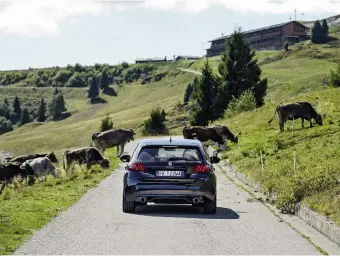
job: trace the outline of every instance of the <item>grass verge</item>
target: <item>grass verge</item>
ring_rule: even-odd
[[[54,178],[49,176],[46,182],[37,182],[34,185],[15,189],[9,187],[5,189],[0,197],[0,255],[10,254],[36,231],[43,227],[54,217],[74,204],[85,192],[94,187],[101,181],[110,175],[114,169],[118,166],[119,160],[113,156],[113,149],[108,154],[110,161],[110,168],[106,170],[94,165],[90,170],[86,171],[83,167],[76,166],[73,172],[58,178]]]

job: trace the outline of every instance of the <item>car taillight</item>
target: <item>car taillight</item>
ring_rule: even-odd
[[[145,165],[141,163],[136,163],[134,162],[129,165],[129,170],[132,171],[146,171],[146,169]]]
[[[206,164],[202,165],[198,165],[194,167],[194,172],[197,173],[205,173],[210,172],[212,171],[210,165]]]

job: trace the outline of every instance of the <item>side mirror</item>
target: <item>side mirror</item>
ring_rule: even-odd
[[[211,158],[210,156],[210,162],[213,164],[218,164],[220,162],[220,158],[216,156],[212,156]]]
[[[123,162],[129,162],[131,159],[130,155],[124,155],[120,157],[120,160]]]

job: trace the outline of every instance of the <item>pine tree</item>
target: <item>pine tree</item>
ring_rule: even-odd
[[[312,29],[312,34],[311,41],[316,44],[323,43],[324,39],[324,32],[322,27],[320,23],[321,22],[317,20],[317,22],[316,20]]]
[[[9,104],[7,98],[5,98],[4,101],[4,105],[8,107],[9,107]]]
[[[163,122],[166,121],[166,113],[164,109],[163,109],[161,113],[162,116],[162,120]]]
[[[226,52],[222,56],[222,62],[219,66],[220,82],[220,88],[218,100],[215,107],[221,111],[224,111],[233,97],[237,99],[241,96],[243,92],[249,89],[253,92],[256,99],[257,106],[260,106],[264,104],[264,98],[266,94],[267,84],[267,79],[261,79],[262,70],[259,66],[255,57],[255,52],[251,50],[250,44],[245,39],[240,29],[238,31],[234,31],[233,35],[228,39]]]
[[[44,122],[46,118],[46,105],[44,100],[42,97],[38,111],[38,116],[37,121],[40,122]]]
[[[113,129],[113,125],[114,125],[113,121],[109,115],[107,114],[105,118],[102,119],[100,128],[100,132],[102,132]]]
[[[91,81],[91,82],[88,92],[88,98],[93,99],[98,97],[99,95],[99,88],[97,80],[94,76]]]
[[[322,23],[322,29],[324,38],[324,42],[328,42],[329,40],[329,27],[327,23],[327,21],[325,18]]]
[[[53,90],[53,95],[57,95],[59,92],[58,87],[55,87],[54,92]]]
[[[184,97],[184,104],[187,104],[189,102],[191,95],[193,91],[193,85],[192,87],[191,83],[189,83],[186,88],[185,94]]]
[[[61,93],[57,93],[59,94],[53,96],[51,103],[49,105],[49,112],[52,119],[56,119],[60,117],[61,117],[62,112],[66,111],[65,103],[63,95]]]
[[[105,69],[102,73],[100,83],[100,88],[104,90],[108,88],[109,86],[109,80],[108,75],[106,70]]]
[[[30,122],[30,119],[29,114],[27,108],[23,108],[20,120],[20,125],[23,125]]]
[[[202,69],[202,76],[199,78],[197,87],[192,97],[193,104],[190,123],[193,125],[197,125],[204,126],[208,125],[209,121],[214,120],[215,113],[214,112],[214,104],[216,97],[214,91],[218,84],[215,76],[213,73],[211,67],[207,59]]]
[[[21,115],[22,111],[20,102],[18,97],[16,96],[13,102],[13,110],[17,117],[21,117]]]
[[[5,106],[4,111],[4,117],[8,120],[10,120],[10,116],[11,112],[10,114],[10,108]]]

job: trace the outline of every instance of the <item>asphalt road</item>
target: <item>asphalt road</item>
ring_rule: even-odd
[[[228,180],[220,171],[216,170],[218,181],[218,207],[217,214],[210,216],[202,214],[199,208],[193,208],[189,206],[157,206],[153,205],[137,208],[138,214],[126,214],[121,211],[122,197],[122,180],[124,172],[123,165],[107,179],[86,194],[72,207],[55,218],[18,249],[14,254],[150,254],[196,254],[301,254],[320,254],[313,245],[303,238],[295,231],[276,217],[262,203],[249,201],[249,195]],[[136,144],[136,142],[127,145],[125,150],[131,152]]]

